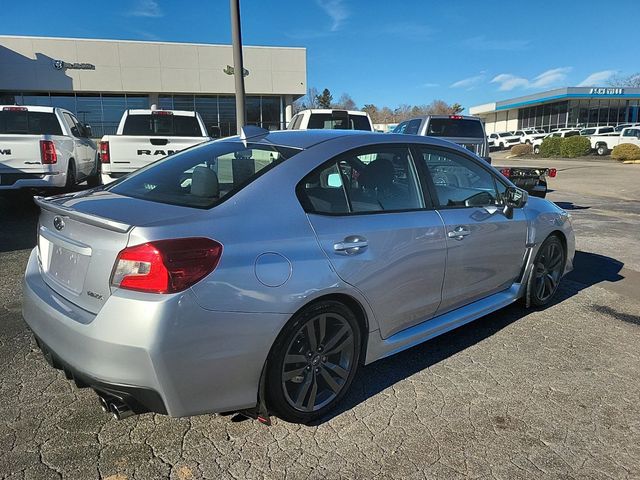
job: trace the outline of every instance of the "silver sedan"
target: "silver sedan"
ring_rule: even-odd
[[[568,214],[547,200],[532,198],[471,152],[454,144],[429,137],[329,130],[270,132],[248,127],[242,136],[211,142],[163,159],[112,184],[84,192],[36,200],[41,208],[37,246],[32,252],[25,273],[23,314],[47,360],[82,387],[94,388],[104,408],[118,418],[150,411],[176,416],[239,411],[267,422],[272,413],[288,421],[306,423],[323,417],[345,395],[359,366],[392,355],[520,300],[537,308],[550,303],[563,275],[571,269],[576,244]]]

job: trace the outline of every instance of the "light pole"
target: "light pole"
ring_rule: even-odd
[[[240,134],[241,128],[245,126],[245,113],[246,115],[245,100],[244,71],[242,48],[240,13],[240,9],[239,0],[230,0],[231,24],[233,51],[233,65],[235,84],[236,107],[237,127],[237,133]]]

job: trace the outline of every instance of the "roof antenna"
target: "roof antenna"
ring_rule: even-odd
[[[252,139],[257,139],[266,136],[271,132],[269,130],[259,127],[251,125],[246,125],[241,128],[239,138],[243,143],[246,148],[247,146],[247,140]]]

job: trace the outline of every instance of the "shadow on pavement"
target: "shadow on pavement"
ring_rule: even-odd
[[[0,252],[6,252],[33,248],[36,244],[37,238],[36,232],[39,209],[34,203],[32,197],[33,193],[18,192],[20,193],[2,193],[0,196]]]
[[[623,263],[610,257],[592,253],[580,251],[576,251],[574,259],[574,270],[567,275],[565,279],[584,285],[585,288],[605,281],[610,282],[617,282],[626,278],[620,273],[624,265]]]
[[[575,204],[571,202],[554,202],[557,206],[565,210],[582,210],[592,208],[588,206],[580,206]]]

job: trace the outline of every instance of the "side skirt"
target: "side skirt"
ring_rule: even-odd
[[[370,332],[365,364],[390,356],[424,342],[468,323],[504,307],[516,301],[523,293],[523,284],[515,283],[508,289],[497,293],[472,303],[399,332],[386,339],[381,339],[379,331]]]

